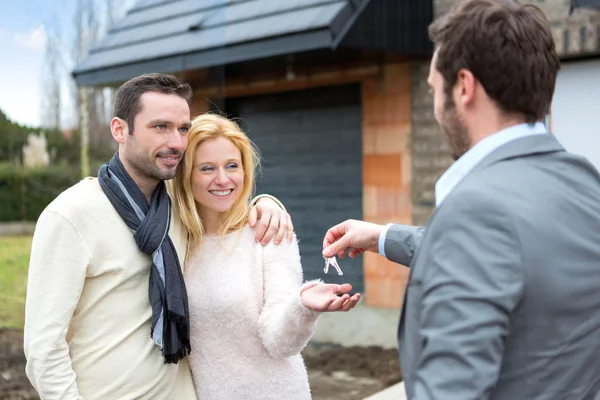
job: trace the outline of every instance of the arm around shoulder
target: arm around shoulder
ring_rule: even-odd
[[[75,228],[63,215],[45,209],[37,223],[33,239],[28,276],[24,336],[24,350],[27,361],[26,366],[26,373],[34,388],[39,392],[40,398],[82,399],[78,391],[75,373],[72,368],[68,344],[65,336],[82,291],[90,258],[87,248]]]
[[[250,206],[255,206],[258,201],[262,198],[268,198],[274,201],[283,211],[287,211],[283,203],[274,196],[267,194],[262,194],[255,196],[250,202]]]
[[[303,283],[302,269],[298,244],[295,234],[291,243],[283,242],[277,246],[271,243],[264,247],[263,262],[264,305],[259,320],[261,338],[266,349],[275,357],[288,357],[300,353],[315,332],[317,320],[321,313],[310,310],[302,304],[300,293],[304,287],[320,284],[320,280]]]

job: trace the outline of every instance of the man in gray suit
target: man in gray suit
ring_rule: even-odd
[[[600,397],[600,176],[587,160],[567,152],[540,122],[549,111],[559,64],[548,22],[537,6],[522,6],[507,0],[472,0],[461,3],[448,14],[432,24],[429,31],[435,46],[428,82],[434,95],[434,112],[457,160],[436,183],[437,207],[426,228],[392,225],[384,226],[349,220],[329,230],[324,241],[324,256],[350,254],[351,258],[368,249],[411,268],[398,333],[400,360],[409,399],[464,400],[589,400]]]

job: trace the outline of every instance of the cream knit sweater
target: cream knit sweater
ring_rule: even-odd
[[[192,349],[190,361],[197,397],[203,400],[229,400],[233,399],[256,400],[305,400],[311,398],[306,370],[300,353],[314,333],[319,313],[309,310],[302,305],[299,294],[302,287],[316,285],[318,280],[302,284],[302,271],[298,246],[296,238],[290,243],[284,241],[278,246],[271,244],[264,247],[254,241],[254,229],[247,226],[240,231],[228,235],[223,239],[216,237],[205,238],[203,244],[190,257],[185,269],[185,276],[190,308]]]
[[[108,200],[95,178],[83,180],[61,194],[44,210],[37,223],[33,239],[28,281],[24,335],[24,351],[27,358],[26,374],[42,400],[101,400],[108,399],[131,400],[196,400],[187,358],[178,364],[165,364],[159,349],[150,338],[151,310],[148,294],[148,284],[151,259],[138,250],[130,230]],[[170,236],[183,264],[186,244],[178,219],[174,218],[170,232]]]

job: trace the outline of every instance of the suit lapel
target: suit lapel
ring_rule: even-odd
[[[507,159],[530,156],[531,155],[565,151],[563,147],[552,134],[537,134],[513,140],[499,147],[479,162],[471,173],[477,170]],[[398,329],[398,336],[400,339],[404,322],[406,301],[408,292],[413,273],[418,264],[419,256],[427,235],[427,230],[421,244],[417,250],[412,260],[410,267],[410,271],[408,280],[409,284],[405,291]],[[432,223],[439,209],[444,203],[440,207],[436,208],[427,225],[427,229]]]

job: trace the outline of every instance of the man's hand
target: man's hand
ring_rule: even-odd
[[[326,234],[323,243],[323,257],[330,257],[336,255],[340,258],[344,258],[346,252],[349,251],[349,256],[353,258],[366,251],[378,252],[378,242],[380,234],[384,227],[381,225],[355,220],[347,220],[329,229]]]
[[[360,298],[359,292],[351,296],[347,293],[352,290],[351,284],[318,284],[304,289],[300,294],[303,305],[310,310],[321,312],[348,311],[355,307]]]
[[[285,211],[272,199],[263,197],[258,200],[255,206],[251,207],[250,214],[248,220],[250,227],[254,228],[258,224],[256,232],[255,240],[265,246],[273,239],[274,245],[279,245],[285,236],[290,243],[292,241],[294,229],[290,215]]]

